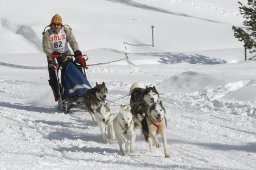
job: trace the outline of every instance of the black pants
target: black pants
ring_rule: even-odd
[[[51,86],[55,99],[55,101],[57,101],[61,95],[61,89],[60,84],[62,84],[62,83],[58,81],[58,77],[56,76],[58,76],[56,67],[55,62],[55,60],[48,60],[48,68],[49,78],[48,82],[49,80],[49,85]],[[63,62],[63,58],[60,58],[57,60],[58,64],[62,64]],[[61,70],[61,75],[63,75],[63,70]]]
[[[50,86],[51,86],[55,99],[56,102],[59,99],[60,95],[60,87],[57,79],[56,70],[54,66],[54,65],[48,63],[48,67],[49,79],[48,81]]]

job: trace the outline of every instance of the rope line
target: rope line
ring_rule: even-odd
[[[36,67],[38,66],[28,66],[22,65],[12,64],[8,63],[0,62],[0,65],[3,66],[15,68],[24,69],[29,69],[36,70],[36,69],[40,70],[47,69],[47,66],[43,66],[39,67],[40,66]],[[92,66],[101,65],[112,63],[124,60],[126,60],[126,58],[124,58],[116,60],[103,63],[88,64],[88,66]]]
[[[0,65],[8,67],[18,68],[23,69],[47,69],[47,66],[38,67],[34,66],[28,66],[20,65],[12,64],[8,63],[0,62]]]
[[[122,58],[122,59],[115,60],[107,62],[100,63],[92,64],[88,64],[88,66],[102,65],[116,62],[124,60],[126,60],[126,58]]]

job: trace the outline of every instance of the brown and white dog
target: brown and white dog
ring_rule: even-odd
[[[148,131],[148,133],[146,137],[148,138],[148,140],[150,151],[152,150],[152,146],[155,145],[158,149],[160,146],[160,144],[157,138],[157,135],[160,134],[162,138],[163,143],[164,151],[165,158],[169,158],[170,156],[168,151],[167,134],[166,130],[167,124],[165,116],[165,109],[163,106],[161,101],[157,101],[159,102],[155,103],[148,109],[146,117],[146,121],[147,125],[143,125],[142,126],[143,128],[147,128],[149,129],[144,129],[144,131]],[[144,122],[142,122],[142,124],[146,123]]]

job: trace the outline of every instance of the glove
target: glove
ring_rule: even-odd
[[[80,64],[81,66],[82,67],[87,69],[86,63],[84,58],[83,58],[82,54],[80,50],[78,50],[74,52],[74,55],[76,62]]]
[[[77,58],[78,56],[82,56],[82,52],[80,50],[76,50],[74,53],[74,57]]]
[[[61,57],[61,53],[56,51],[55,50],[52,54],[53,59],[54,58],[58,58]]]
[[[80,64],[81,66],[82,67],[87,69],[87,66],[85,60],[82,55],[77,57],[76,58],[76,62]]]

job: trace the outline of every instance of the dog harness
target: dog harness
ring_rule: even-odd
[[[149,115],[148,118],[150,122],[151,120],[151,122],[157,129],[156,133],[158,134],[159,133],[160,125],[160,121],[159,123],[155,123]]]

